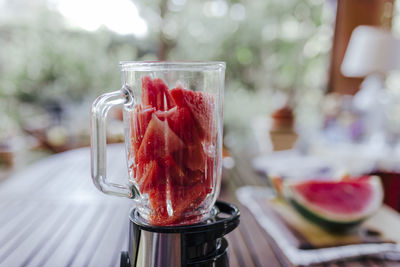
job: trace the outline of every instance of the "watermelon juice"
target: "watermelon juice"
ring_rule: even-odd
[[[175,225],[196,223],[206,217],[215,198],[214,190],[216,181],[218,161],[217,128],[216,100],[213,94],[206,92],[189,90],[180,85],[170,88],[166,84],[163,79],[144,76],[141,80],[141,97],[129,112],[130,130],[129,138],[130,140],[128,157],[131,180],[140,193],[141,200],[139,204],[140,213],[152,225]]]

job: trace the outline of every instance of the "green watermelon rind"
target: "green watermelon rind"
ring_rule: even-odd
[[[290,199],[290,204],[304,217],[314,223],[322,227],[332,231],[339,231],[348,230],[358,225],[364,221],[368,216],[356,220],[346,221],[348,222],[340,221],[335,221],[325,218],[322,216],[320,216],[297,202],[296,200]]]
[[[311,209],[306,206],[307,203],[301,203],[301,201],[297,200],[290,185],[284,186],[284,193],[285,197],[288,201],[303,217],[316,224],[329,230],[336,231],[342,231],[351,229],[358,225],[374,214],[378,210],[381,205],[383,198],[383,189],[380,180],[380,178],[376,176],[372,176],[370,183],[375,188],[374,192],[376,193],[374,201],[371,202],[372,204],[370,208],[364,213],[352,218],[347,215],[347,219],[339,218],[336,219],[332,218],[332,214],[325,216],[321,214],[316,211]]]

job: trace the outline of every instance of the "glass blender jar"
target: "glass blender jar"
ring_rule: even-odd
[[[94,101],[91,112],[91,135],[92,177],[96,187],[104,193],[128,197],[134,199],[140,216],[151,225],[165,226],[186,225],[203,221],[212,215],[212,208],[220,191],[222,154],[222,116],[225,63],[221,62],[121,62],[122,84],[121,90],[102,95]],[[125,184],[117,184],[110,181],[107,176],[106,169],[106,117],[109,110],[116,106],[122,106],[125,135],[126,155],[129,177]]]
[[[91,140],[92,178],[96,187],[104,193],[127,197],[134,200],[134,206],[129,215],[129,228],[128,251],[122,251],[120,266],[127,267],[152,267],[229,266],[228,254],[228,242],[223,236],[238,227],[240,212],[234,205],[216,200],[220,191],[222,162],[222,112],[225,64],[221,62],[121,62],[122,86],[121,90],[105,94],[97,98],[93,104],[91,112]],[[129,177],[124,184],[113,183],[108,179],[106,171],[106,119],[108,111],[115,106],[122,106],[125,132],[126,159]]]
[[[154,267],[229,266],[228,254],[228,243],[224,236],[239,225],[240,212],[234,205],[216,200],[220,190],[222,162],[222,113],[225,63],[219,62],[121,62],[122,90],[102,95],[93,102],[91,113],[91,142],[92,176],[95,186],[104,193],[131,198],[135,203],[129,215],[129,228],[128,251],[122,251],[120,266],[127,267]],[[113,183],[108,179],[106,171],[106,119],[108,111],[114,106],[122,106],[125,135],[126,158],[129,177],[124,184]]]

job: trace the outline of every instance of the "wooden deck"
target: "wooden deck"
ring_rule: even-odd
[[[38,162],[8,178],[0,184],[0,266],[58,266],[119,266],[119,251],[126,249],[128,229],[128,212],[132,205],[131,200],[104,195],[96,190],[90,179],[90,159],[89,149],[85,148],[55,155]],[[230,267],[240,266],[292,266],[257,223],[249,211],[238,203],[233,193],[237,187],[244,185],[261,185],[265,183],[247,167],[245,162],[238,162],[236,168],[224,174],[224,182],[221,198],[239,205],[241,212],[241,225],[227,236],[230,247]],[[108,173],[110,177],[126,177],[125,161],[121,146],[115,145],[109,148],[108,159],[110,163]],[[370,259],[363,259],[359,261],[350,261],[320,266],[400,266],[400,263]]]

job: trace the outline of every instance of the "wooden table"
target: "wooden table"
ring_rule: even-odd
[[[128,231],[128,212],[132,205],[131,200],[104,195],[96,190],[90,179],[90,156],[88,147],[55,155],[35,163],[27,168],[16,173],[0,184],[0,266],[39,266],[119,266],[120,250],[126,250]],[[258,185],[265,183],[247,167],[245,162],[237,162],[236,168],[224,173],[224,182],[221,197],[238,205],[241,210],[241,225],[227,236],[230,246],[230,263],[232,267],[241,266],[292,266],[257,223],[249,211],[238,203],[234,196],[235,189],[245,184]],[[124,178],[127,174],[122,146],[114,145],[108,148],[109,176]],[[325,266],[400,266],[400,263],[386,262],[375,259],[363,259],[359,261],[349,261],[323,265]]]

